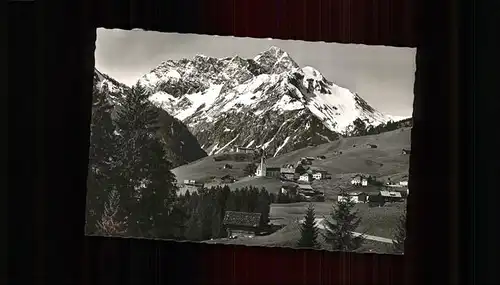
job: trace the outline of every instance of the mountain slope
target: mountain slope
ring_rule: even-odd
[[[358,95],[329,81],[317,70],[311,67],[301,67],[284,51],[274,46],[251,59],[244,59],[238,56],[220,59],[199,55],[191,59],[174,60],[165,61],[137,82],[152,91],[151,101],[186,124],[205,150],[210,154],[214,154],[229,150],[236,145],[260,148],[264,148],[269,155],[274,156],[307,146],[330,142],[338,138],[339,134],[348,135],[356,119],[362,120],[368,125],[377,125],[388,122],[390,118],[374,109]]]
[[[165,110],[158,108],[160,127],[158,133],[160,140],[164,143],[168,158],[173,163],[174,167],[194,161],[208,155],[201,148],[197,140],[183,123],[169,114]],[[120,104],[120,99],[130,87],[120,83],[95,69],[94,74],[94,83],[100,92],[99,95],[103,96],[110,104],[114,106],[112,116],[114,117],[116,109]]]
[[[326,170],[332,174],[336,179],[331,179],[332,183],[347,183],[353,173],[363,173],[373,175],[381,179],[389,177],[399,177],[408,174],[410,156],[402,154],[402,149],[411,148],[411,128],[403,128],[379,134],[357,137],[342,138],[338,140],[312,147],[307,147],[292,151],[267,160],[268,166],[280,166],[286,164],[296,164],[302,157],[310,157],[325,156],[325,159],[313,161],[313,166]],[[220,177],[229,174],[242,181],[230,185],[233,189],[247,184],[260,187],[265,186],[268,191],[275,193],[281,188],[281,182],[275,179],[257,178],[247,178],[243,171],[248,162],[224,161],[214,161],[213,157],[207,157],[194,162],[178,167],[172,170],[180,182],[185,179],[194,179],[202,181],[208,180],[211,176]],[[229,170],[221,168],[226,163],[232,164],[233,168]],[[376,145],[378,148],[369,148],[369,144]],[[267,181],[274,181],[274,186],[270,186]],[[345,175],[346,179],[340,179]]]

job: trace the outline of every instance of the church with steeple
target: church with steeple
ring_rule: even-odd
[[[260,177],[272,177],[279,178],[281,173],[281,168],[279,167],[268,167],[266,163],[265,156],[263,155],[262,154],[260,163],[257,168],[255,174],[255,176]]]
[[[267,168],[265,162],[264,156],[262,154],[261,159],[261,161],[258,167],[257,168],[255,175],[258,177],[265,177],[266,175],[266,170]]]

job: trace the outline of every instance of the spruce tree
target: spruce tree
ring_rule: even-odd
[[[301,225],[301,236],[298,243],[298,247],[307,248],[319,248],[318,237],[319,230],[316,224],[316,220],[314,206],[311,202],[306,211],[304,221]]]
[[[406,210],[400,217],[397,226],[396,230],[393,237],[393,242],[392,244],[394,253],[401,254],[405,253],[404,252],[404,248],[406,236]]]
[[[116,167],[117,147],[116,135],[114,134],[115,128],[111,116],[113,106],[107,101],[107,94],[99,90],[95,83],[93,91],[92,114],[91,112],[90,131],[89,154],[87,185],[87,210],[86,229],[87,233],[95,233],[97,230],[96,225],[101,216],[104,209],[104,202],[107,198],[107,189],[113,186],[112,182]]]
[[[177,190],[175,176],[171,171],[172,165],[166,158],[164,147],[159,140],[157,135],[158,127],[158,110],[148,101],[149,93],[139,84],[127,91],[118,111],[118,118],[116,122],[119,134],[118,139],[121,161],[117,183],[126,192],[127,198],[126,207],[130,214],[129,227],[129,234],[137,236],[165,237],[171,234],[173,223],[169,220]]]
[[[262,220],[261,218],[262,225],[260,226],[266,226],[269,224],[270,220],[269,221],[270,210],[271,200],[268,192],[265,188],[261,188],[261,189],[258,194],[256,212],[261,213]]]
[[[202,240],[202,222],[200,218],[200,216],[197,210],[195,209],[191,214],[190,218],[189,219],[186,224],[186,228],[185,237],[187,240],[194,241],[198,241]]]
[[[359,249],[362,245],[365,239],[365,235],[356,235],[353,233],[359,225],[362,219],[358,216],[359,212],[354,210],[355,202],[346,194],[345,190],[342,190],[339,195],[347,198],[337,202],[336,206],[334,205],[330,216],[332,221],[325,219],[324,222],[326,232],[324,235],[325,241],[331,246],[332,250],[345,251],[353,251]]]
[[[108,201],[105,202],[104,209],[100,219],[97,223],[97,231],[99,234],[110,235],[120,235],[126,233],[127,227],[127,217],[123,215],[123,212],[120,206],[120,197],[119,192],[115,190],[110,190],[108,197]]]

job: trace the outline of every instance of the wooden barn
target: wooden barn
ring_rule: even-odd
[[[224,217],[223,222],[223,226],[227,233],[229,238],[244,237],[252,237],[264,231],[264,226],[262,221],[262,217],[261,213],[242,212],[236,211],[226,211]]]
[[[233,176],[229,175],[224,175],[226,176],[221,177],[221,182],[226,184],[230,183],[234,183],[236,180]]]

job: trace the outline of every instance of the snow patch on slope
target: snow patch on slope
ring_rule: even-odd
[[[273,157],[276,157],[281,150],[288,142],[290,138],[290,136],[289,136],[284,140],[283,144],[278,147]]]
[[[215,154],[219,154],[222,151],[227,147],[233,143],[239,136],[239,133],[234,139],[229,142],[221,148],[216,151]]]

